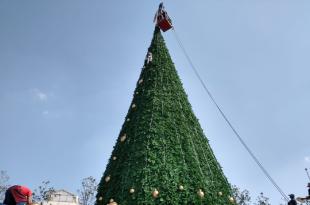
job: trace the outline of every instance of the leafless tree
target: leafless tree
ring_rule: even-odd
[[[48,201],[50,197],[51,194],[55,191],[54,186],[53,188],[50,184],[50,181],[43,181],[41,185],[38,188],[34,189],[33,194],[33,200],[37,202]]]
[[[82,179],[81,189],[78,189],[77,191],[79,195],[80,199],[80,201],[81,205],[93,205],[95,200],[95,194],[97,190],[97,183],[95,178],[91,176]]]
[[[241,205],[250,205],[251,199],[249,191],[247,190],[246,189],[241,191],[240,188],[239,188],[235,185],[232,186],[233,197],[236,201],[236,204]]]
[[[5,192],[9,186],[8,182],[9,180],[9,176],[6,171],[2,170],[0,170],[0,200],[1,202],[4,198],[5,194]]]
[[[264,196],[263,192],[261,193],[260,194],[257,198],[257,200],[255,204],[256,205],[271,205],[269,201],[269,198],[265,196]]]

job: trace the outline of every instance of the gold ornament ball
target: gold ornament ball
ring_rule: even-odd
[[[218,195],[221,196],[223,195],[222,192],[218,192]]]
[[[233,197],[229,197],[229,201],[232,203],[234,203],[234,198]]]
[[[130,194],[133,194],[135,191],[134,187],[133,189],[132,187],[129,191]]]
[[[108,182],[109,182],[111,178],[110,175],[106,177],[105,176],[105,181]]]
[[[203,198],[205,194],[204,193],[200,188],[197,193],[200,198]]]
[[[121,137],[120,141],[123,142],[126,140],[126,134],[125,134]]]
[[[154,189],[154,191],[152,193],[153,198],[157,198],[159,195],[159,191],[156,189]]]
[[[98,200],[101,201],[102,201],[103,198],[101,197],[100,196]]]
[[[143,81],[143,79],[140,79],[139,82],[140,85]]]
[[[129,122],[130,120],[128,117],[126,121]]]
[[[110,200],[109,204],[106,205],[118,205],[115,201],[114,203],[114,199],[110,199]]]
[[[183,191],[184,190],[184,186],[180,185],[179,188],[179,190]]]
[[[132,108],[135,108],[137,106],[134,104],[132,104]]]
[[[118,158],[115,156],[113,156],[113,160],[116,160]]]

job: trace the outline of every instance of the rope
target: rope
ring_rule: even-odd
[[[148,134],[146,142],[146,149],[145,147],[146,151],[145,162],[145,166],[147,169],[148,165],[149,148],[149,146],[150,138]],[[153,119],[155,99],[152,99],[152,103],[151,116],[149,124],[149,130],[151,130],[153,122]],[[148,183],[148,173],[147,173],[145,175],[145,181],[142,182],[142,186],[145,184],[143,183]],[[142,74],[144,75],[141,75],[140,79],[144,80],[145,81],[144,77],[145,73]],[[144,69],[146,69],[147,65],[144,64]],[[150,72],[147,70],[143,71],[146,72]],[[153,89],[156,89],[156,84],[155,82],[155,88]],[[149,95],[149,92],[146,94]],[[148,172],[150,171],[146,169],[148,171],[146,172]],[[148,69],[150,69],[149,67]],[[144,81],[143,83],[145,83]]]
[[[243,146],[265,175],[272,184],[283,197],[286,201],[290,201],[289,200],[287,196],[277,184],[264,167],[245,142],[233,126],[224,113],[209,90],[204,82],[200,76],[199,72],[198,72],[190,58],[185,49],[181,41],[176,32],[175,28],[173,27],[174,34],[176,39],[179,46],[183,52],[190,65],[196,76],[197,77],[210,98],[215,105],[222,116],[234,133],[235,135]]]
[[[215,163],[215,165],[218,169],[219,170],[221,175],[224,179],[226,184],[229,186],[231,186],[226,177],[224,174],[222,169],[218,163]],[[216,160],[216,158],[210,146],[209,142],[205,144],[207,145],[207,147],[213,158],[214,159]],[[197,133],[197,130],[196,131]]]
[[[209,161],[212,161],[210,160],[206,157],[205,151],[204,153],[205,149],[200,145],[203,143],[200,143],[199,144],[200,149],[202,152],[202,154],[204,158],[207,163],[207,166],[209,170],[211,177],[211,182],[214,187],[214,175],[210,166]],[[199,135],[196,128],[195,127],[196,136],[200,136]],[[199,138],[199,141],[201,142],[201,138]],[[210,151],[209,149],[208,151]]]
[[[196,148],[194,145],[194,143],[192,137],[189,137],[187,140],[190,145],[192,148],[194,155],[194,157],[197,163],[201,177],[204,178],[204,175],[201,167],[202,167],[200,162]],[[182,111],[183,107],[181,103],[180,100],[180,99],[177,100],[179,100],[178,102],[181,109]],[[188,118],[183,114],[183,112],[181,113],[183,118],[186,119]],[[208,185],[206,182],[206,186]]]
[[[177,128],[176,122],[175,121],[175,117],[173,122],[175,126],[174,125],[175,131],[177,142],[177,146],[178,144],[181,151],[181,154],[183,162],[183,166],[187,168],[185,169],[188,170],[188,168],[185,158],[185,156],[182,146],[179,134],[176,128]],[[187,177],[187,181],[189,181],[188,179],[188,175],[186,172],[185,177],[186,179]],[[185,181],[184,179],[183,184]]]

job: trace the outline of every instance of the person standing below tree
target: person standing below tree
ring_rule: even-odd
[[[16,185],[14,185],[6,190],[5,197],[4,201],[3,202],[4,205],[31,205],[32,203],[32,191],[28,188],[24,186]]]
[[[288,205],[297,205],[297,203],[295,199],[295,195],[294,194],[290,194],[289,196],[290,198],[290,202],[289,200]]]

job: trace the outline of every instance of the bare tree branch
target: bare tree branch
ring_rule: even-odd
[[[0,170],[0,200],[2,201],[4,199],[5,193],[9,186],[9,184],[7,184],[9,180],[9,176],[6,171],[2,170]]]
[[[81,189],[78,189],[77,191],[80,197],[80,201],[81,205],[93,205],[94,203],[95,198],[95,194],[97,190],[97,183],[95,178],[91,176],[88,177],[83,179],[82,180]]]
[[[56,191],[55,190],[54,187],[50,186],[50,181],[46,180],[48,181],[43,181],[41,185],[36,189],[34,189],[33,194],[33,200],[37,202],[48,201],[52,193]]]

